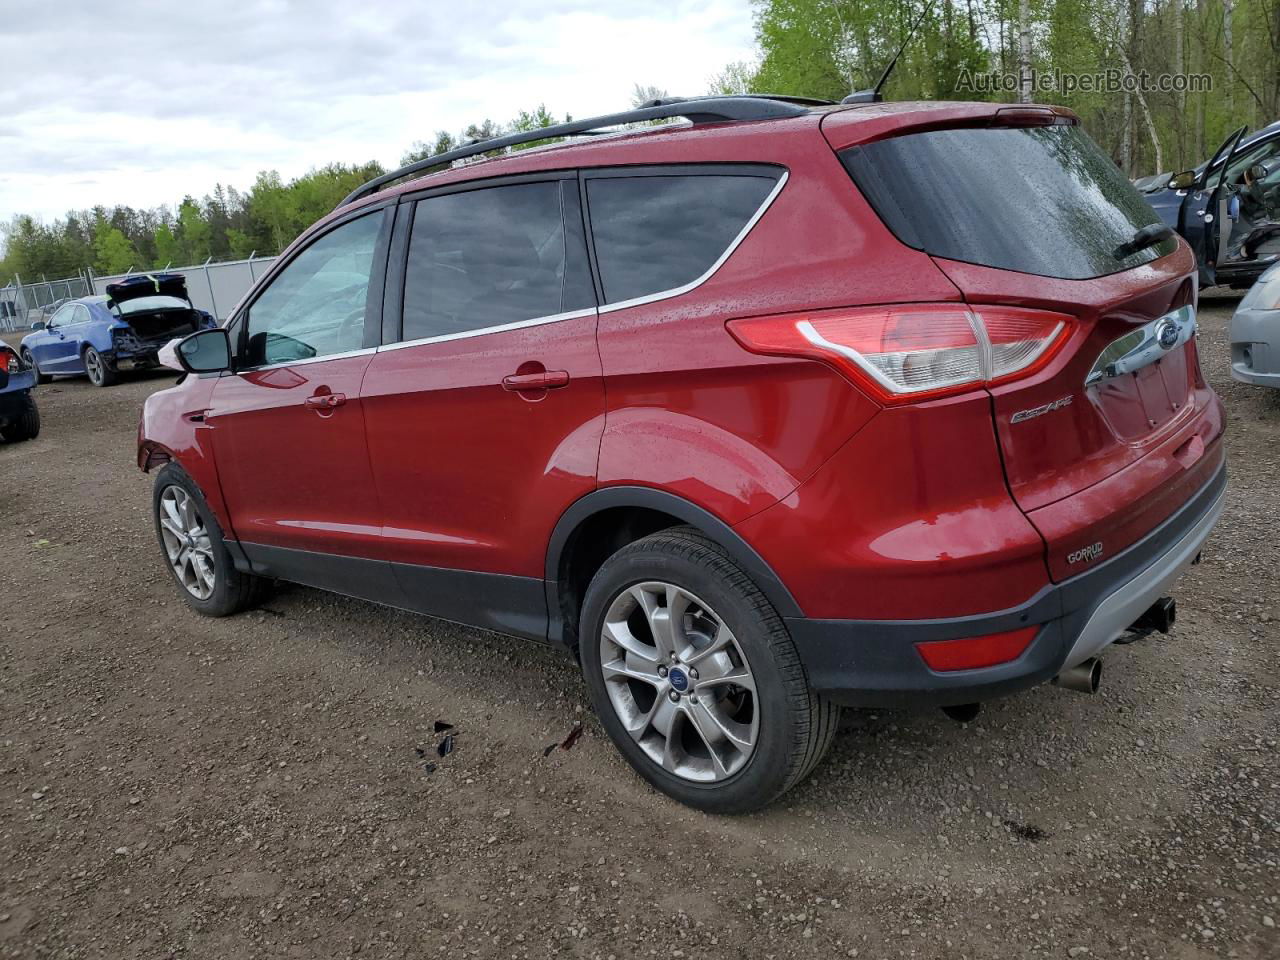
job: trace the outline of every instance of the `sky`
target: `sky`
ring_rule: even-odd
[[[433,0],[244,0],[238,3],[173,4],[138,0],[54,0],[37,5],[5,0],[0,62],[0,223],[27,212],[47,221],[93,204],[176,207],[186,192],[201,197],[219,182],[247,190],[260,170],[276,169],[287,179],[330,162],[378,161],[392,167],[413,143],[490,118],[502,124],[543,102],[555,116],[587,117],[627,108],[637,82],[676,95],[701,95],[725,64],[754,57],[751,0],[679,0],[663,4],[634,0],[507,0],[490,4]]]

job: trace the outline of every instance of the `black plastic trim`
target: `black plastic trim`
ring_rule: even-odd
[[[548,638],[553,644],[566,645],[568,636],[561,612],[559,574],[564,548],[575,529],[592,516],[605,510],[623,507],[650,509],[668,514],[697,528],[721,546],[752,578],[780,614],[785,617],[798,617],[802,615],[797,603],[783,583],[758,553],[726,523],[708,511],[671,493],[641,486],[612,486],[599,489],[582,497],[568,508],[557,523],[549,540],[545,570],[545,578],[549,616]]]
[[[257,575],[289,581],[469,626],[546,642],[547,612],[541,579],[408,564],[243,542],[234,546],[228,542],[236,569]]]

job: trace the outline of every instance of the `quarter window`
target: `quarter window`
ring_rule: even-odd
[[[417,202],[410,239],[405,285],[402,338],[407,341],[453,335],[565,313],[566,239],[558,180],[498,186],[426,198]]]
[[[252,304],[248,314],[248,346],[245,366],[287,363],[359,350],[363,347],[369,285],[378,238],[385,215],[382,211],[352,220],[322,235],[286,265]]]
[[[759,209],[777,182],[773,177],[709,174],[595,177],[587,179],[587,193],[593,239],[605,300],[613,304],[676,289],[696,280],[713,267]]]

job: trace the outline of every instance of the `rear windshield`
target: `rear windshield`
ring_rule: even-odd
[[[115,305],[121,314],[128,314],[141,312],[186,309],[190,309],[190,304],[178,298],[164,295],[159,295],[132,299]]]
[[[1161,221],[1150,205],[1078,125],[1025,128],[950,129],[898,136],[841,151],[842,161],[879,216],[903,243],[939,257],[1055,278],[1086,279],[1130,269],[1176,250],[1174,237],[1120,259],[1113,252],[1140,228]]]

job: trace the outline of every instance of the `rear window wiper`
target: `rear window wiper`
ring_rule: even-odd
[[[1112,253],[1116,260],[1122,260],[1142,250],[1161,242],[1173,235],[1173,229],[1166,224],[1156,223],[1141,228],[1136,231],[1131,239],[1117,246]]]

